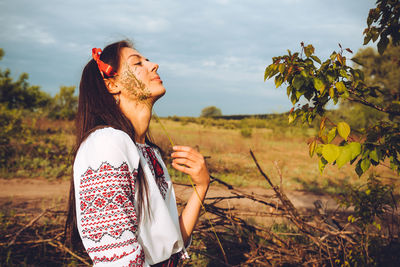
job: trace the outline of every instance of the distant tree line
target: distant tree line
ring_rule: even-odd
[[[11,76],[11,72],[8,68],[4,70],[0,69],[0,105],[9,110],[25,110],[33,112],[39,111],[43,113],[51,119],[61,119],[72,120],[75,116],[77,109],[78,98],[75,94],[75,86],[61,86],[59,91],[53,98],[47,93],[41,90],[40,86],[30,85],[27,81],[29,77],[27,73],[22,73],[15,81]],[[4,50],[0,48],[0,61],[4,55]]]

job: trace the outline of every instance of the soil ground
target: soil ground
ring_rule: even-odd
[[[38,179],[16,178],[14,179],[0,179],[0,206],[16,209],[18,212],[31,213],[37,213],[46,208],[53,208],[62,209],[66,208],[69,190],[69,181],[62,180],[51,181],[44,179]],[[232,198],[223,200],[219,202],[218,206],[231,209],[231,212],[246,217],[255,217],[256,222],[261,222],[263,216],[258,217],[253,215],[274,212],[279,204],[273,196],[274,192],[265,188],[255,187],[241,187],[236,190],[247,194],[253,195],[277,206],[268,206],[261,204],[249,199],[243,199]],[[333,197],[326,195],[318,195],[313,193],[301,191],[284,191],[298,210],[306,212],[314,209],[314,202],[320,200],[323,206],[326,211],[331,211],[336,209],[338,205]],[[212,183],[207,195],[208,201],[215,201],[219,197],[234,197],[236,196],[225,187]],[[192,187],[179,184],[174,184],[176,199],[185,202],[193,191]]]

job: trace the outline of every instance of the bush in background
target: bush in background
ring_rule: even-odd
[[[203,109],[202,108],[201,115],[199,116],[204,117],[215,117],[222,116],[222,113],[220,109],[214,106],[209,106]]]

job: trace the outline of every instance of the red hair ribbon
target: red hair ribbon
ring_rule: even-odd
[[[111,66],[107,64],[100,60],[100,55],[102,51],[100,48],[93,48],[92,51],[92,56],[93,58],[96,62],[100,71],[102,74],[102,76],[104,72],[108,77],[116,75],[116,73]]]

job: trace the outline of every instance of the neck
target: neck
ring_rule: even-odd
[[[146,134],[148,130],[151,118],[152,110],[152,104],[146,103],[138,103],[136,102],[128,107],[126,110],[122,110],[125,115],[130,121],[132,124],[134,128],[135,133],[134,138],[135,138],[135,142],[140,143],[145,143],[145,140]]]

